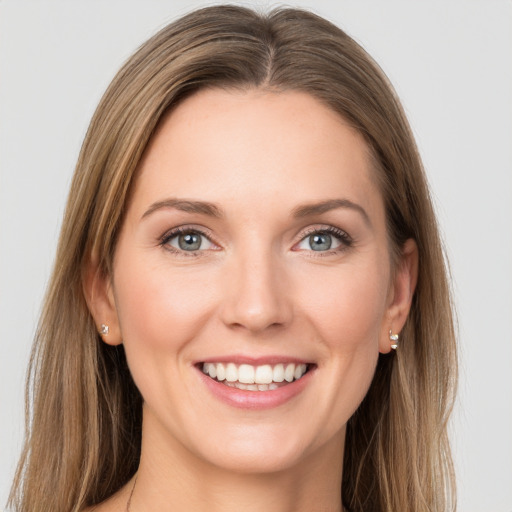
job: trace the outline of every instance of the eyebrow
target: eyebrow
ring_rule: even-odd
[[[212,203],[202,201],[190,200],[184,200],[171,198],[160,201],[154,203],[146,210],[141,219],[146,218],[157,210],[171,208],[190,213],[197,213],[206,215],[217,218],[221,218],[223,215],[221,210],[219,207]]]
[[[170,198],[153,203],[145,212],[142,216],[142,219],[161,209],[171,208],[190,213],[196,213],[222,219],[223,215],[222,209],[213,203],[195,200],[185,200],[174,198]],[[362,206],[347,199],[332,199],[315,203],[300,205],[293,209],[292,213],[292,217],[297,218],[302,218],[322,214],[335,209],[341,208],[354,210],[360,214],[367,225],[371,226],[371,222],[368,214]]]
[[[302,205],[295,208],[292,213],[293,217],[300,218],[322,214],[335,209],[341,208],[354,210],[361,215],[368,226],[371,226],[371,222],[369,216],[366,211],[362,206],[347,199],[333,199],[320,202]]]

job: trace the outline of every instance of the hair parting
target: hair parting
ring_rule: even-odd
[[[79,512],[106,499],[128,482],[137,469],[140,453],[142,413],[142,399],[130,375],[122,345],[115,347],[102,343],[84,297],[84,276],[93,261],[103,273],[111,276],[117,239],[140,160],[159,123],[181,100],[204,88],[259,89],[280,92],[291,90],[308,93],[333,109],[366,139],[385,204],[391,251],[396,261],[406,239],[414,238],[419,250],[419,276],[412,307],[396,353],[380,356],[371,388],[347,427],[342,488],[343,505],[349,512],[381,512],[414,511],[445,512],[455,509],[454,479],[446,426],[453,403],[456,377],[455,332],[446,266],[429,190],[415,142],[404,112],[387,78],[367,53],[339,28],[312,13],[296,9],[276,9],[265,15],[237,6],[216,6],[197,10],[168,25],[140,47],[115,76],[93,116],[79,156],[66,209],[54,268],[34,342],[27,387],[26,441],[8,503],[18,512]]]

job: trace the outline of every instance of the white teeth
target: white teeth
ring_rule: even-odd
[[[224,381],[226,377],[225,366],[221,363],[216,364],[217,380],[222,381]]]
[[[299,364],[301,365],[297,365],[294,372],[294,379],[300,379],[303,374],[305,373],[306,369],[306,365],[304,364]]]
[[[228,382],[234,382],[238,381],[238,371],[236,365],[232,363],[228,363],[226,367],[225,375]]]
[[[238,366],[233,363],[204,363],[202,369],[204,373],[221,382],[232,387],[254,391],[264,391],[276,389],[279,387],[276,383],[281,383],[284,381],[290,383],[301,378],[306,372],[307,368],[307,364],[296,364],[292,363],[284,364],[254,366],[247,364],[242,364]]]
[[[283,364],[279,364],[274,367],[273,372],[273,376],[272,380],[275,382],[279,383],[284,381],[284,368]]]
[[[260,384],[270,384],[273,379],[273,371],[271,365],[265,365],[256,367],[255,376],[255,383]]]
[[[238,381],[242,383],[251,384],[255,383],[255,371],[253,366],[245,364],[242,364],[238,369]]]
[[[295,366],[294,364],[288,364],[286,367],[284,374],[284,378],[287,382],[291,382],[294,380]]]

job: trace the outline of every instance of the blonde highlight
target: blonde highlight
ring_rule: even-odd
[[[403,510],[441,512],[455,509],[454,478],[446,426],[453,403],[456,378],[456,358],[453,310],[443,250],[424,172],[405,114],[387,78],[365,51],[339,28],[308,12],[295,9],[278,9],[264,15],[242,7],[218,6],[197,10],[161,30],[133,55],[114,78],[95,112],[81,150],[70,191],[54,267],[34,344],[27,388],[27,431],[25,445],[9,501],[16,511],[76,512],[105,500],[124,485],[135,473],[140,455],[142,399],[130,375],[122,347],[112,347],[102,343],[83,294],[84,271],[93,260],[104,274],[112,275],[116,243],[129,197],[143,153],[163,117],[185,98],[204,88],[294,90],[310,93],[346,119],[367,141],[385,202],[390,243],[395,256],[408,238],[416,240],[419,253],[419,278],[411,310],[397,353],[380,356],[375,376],[367,396],[347,426],[342,492],[343,504],[350,512]]]

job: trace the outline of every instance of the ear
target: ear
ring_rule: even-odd
[[[102,272],[97,263],[91,262],[87,267],[83,277],[83,285],[84,293],[88,307],[94,319],[98,333],[101,335],[103,341],[110,345],[118,345],[122,343],[122,338],[118,318],[117,310],[112,286],[111,277]],[[102,325],[108,326],[108,332],[102,332]]]
[[[391,351],[390,330],[395,334],[399,334],[403,328],[410,310],[418,276],[418,251],[416,243],[413,239],[408,239],[403,245],[399,261],[395,270],[388,297],[388,306],[382,327],[379,345],[379,351],[382,353],[387,353]]]

